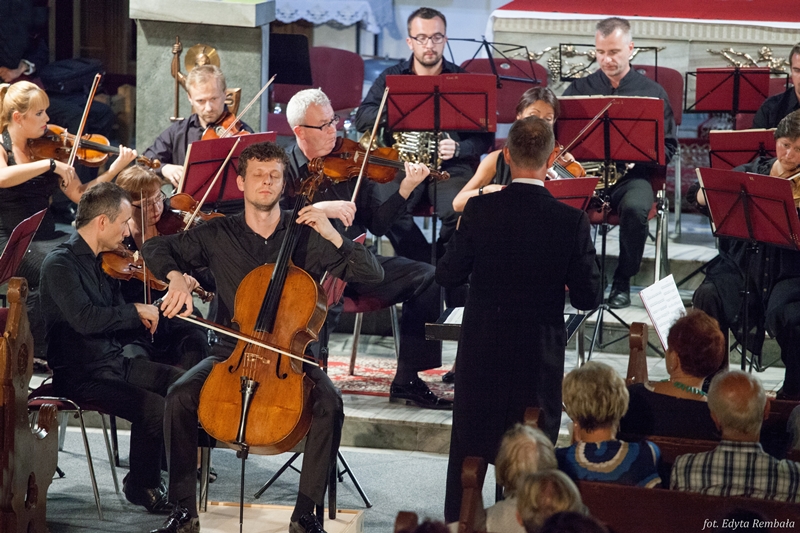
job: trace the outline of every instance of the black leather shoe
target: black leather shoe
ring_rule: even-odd
[[[454,383],[455,376],[455,372],[451,370],[451,371],[446,372],[442,377],[442,382],[450,384]]]
[[[298,521],[294,521],[290,522],[289,533],[326,533],[322,526],[318,521],[314,513],[309,512],[301,516]]]
[[[160,528],[152,530],[149,533],[199,533],[200,527],[199,518],[191,516],[187,508],[180,506],[176,506]]]
[[[158,488],[147,488],[135,486],[128,482],[128,475],[123,479],[123,492],[130,503],[144,506],[149,512],[157,514],[164,514],[169,513],[173,510],[173,506],[168,502],[167,494],[167,490],[162,480]]]
[[[631,303],[630,296],[630,291],[621,290],[617,289],[612,289],[607,302],[609,307],[613,309],[619,309],[628,307]]]
[[[437,397],[420,378],[415,378],[412,382],[404,384],[393,382],[390,388],[390,402],[397,403],[404,403],[424,408],[444,410],[451,410],[454,402]]]

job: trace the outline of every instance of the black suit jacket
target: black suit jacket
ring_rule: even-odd
[[[600,276],[587,215],[558,201],[542,186],[514,182],[502,191],[472,198],[467,204],[460,224],[437,267],[436,279],[443,286],[457,286],[469,278],[470,286],[459,345],[453,434],[457,442],[468,449],[469,455],[480,455],[493,462],[502,433],[515,422],[521,421],[526,406],[541,406],[547,417],[545,430],[554,440],[557,435],[561,411],[561,384],[563,373],[566,337],[563,315],[566,284],[569,288],[571,304],[580,309],[593,309],[602,302]]]

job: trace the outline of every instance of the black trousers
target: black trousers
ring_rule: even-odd
[[[783,389],[786,394],[793,396],[800,395],[800,278],[789,278],[778,282],[772,289],[767,305],[766,314],[766,326],[771,335],[775,337],[781,349],[781,358],[785,367],[785,376]]]
[[[399,357],[400,363],[416,371],[422,371],[441,366],[441,341],[429,341],[425,339],[425,324],[436,321],[441,313],[439,298],[441,289],[434,279],[435,269],[431,264],[421,262],[398,256],[392,257],[377,256],[384,270],[384,278],[380,283],[374,284],[349,283],[345,291],[346,295],[369,299],[373,298],[387,304],[403,303],[400,327],[400,348]]]
[[[231,351],[223,348],[228,344],[216,345],[211,357],[205,359],[188,371],[170,387],[166,400],[166,410],[164,418],[164,433],[169,469],[169,497],[172,502],[183,502],[196,515],[198,423],[197,411],[201,389],[214,364],[227,358]],[[304,365],[305,373],[316,383],[311,394],[312,422],[306,441],[299,487],[299,491],[311,499],[318,505],[322,505],[330,470],[335,466],[344,415],[341,393],[322,370],[312,365]]]
[[[618,265],[614,274],[614,280],[627,281],[638,273],[640,266],[648,233],[648,222],[647,218],[654,201],[654,194],[649,180],[643,177],[628,177],[611,188],[610,195],[611,207],[619,213],[620,218],[619,235],[620,249]]]
[[[440,257],[444,250],[444,246],[449,240],[455,230],[459,214],[455,212],[452,204],[455,197],[467,183],[474,173],[467,164],[454,167],[448,180],[436,182],[429,180],[417,187],[409,197],[407,204],[407,212],[396,221],[387,235],[397,254],[418,261],[430,262],[431,256],[430,244],[414,221],[411,213],[421,204],[427,202],[431,205],[435,206],[436,212],[440,220],[439,225],[440,229],[437,245],[437,253]],[[398,176],[392,186],[397,187],[404,174],[398,171]]]
[[[89,375],[67,369],[55,371],[53,381],[56,394],[72,399],[79,404],[92,404],[106,413],[131,421],[130,462],[130,477],[128,482],[135,487],[156,488],[161,482],[160,474],[163,440],[163,429],[165,397],[170,386],[184,373],[173,367],[140,359],[121,358],[117,367],[98,370]]]

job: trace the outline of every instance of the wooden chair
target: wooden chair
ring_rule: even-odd
[[[716,520],[717,527],[722,526],[722,519],[733,511],[744,510],[755,512],[767,520],[800,523],[800,505],[753,498],[711,496],[694,493],[661,489],[650,489],[606,483],[581,481],[577,483],[583,501],[592,515],[604,523],[615,533],[668,533],[701,531],[704,527],[708,530],[708,521]],[[771,531],[787,531],[786,527],[773,527]]]
[[[0,328],[4,332],[0,342],[0,370],[2,374],[2,391],[0,395],[0,490],[0,531],[7,533],[47,532],[46,515],[47,492],[57,467],[57,410],[53,404],[42,405],[36,423],[32,426],[29,421],[26,402],[28,387],[33,371],[33,342],[30,331],[25,302],[29,288],[24,278],[12,278],[9,282],[7,295],[9,307],[0,309]]]

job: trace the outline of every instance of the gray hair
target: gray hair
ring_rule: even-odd
[[[723,429],[733,430],[743,434],[754,435],[759,433],[763,420],[764,412],[767,399],[764,389],[760,381],[754,376],[740,370],[731,370],[716,375],[711,382],[708,393],[708,407]]]
[[[541,430],[518,423],[504,434],[497,456],[495,464],[495,474],[497,483],[505,488],[507,497],[513,495],[516,491],[522,476],[541,470],[557,468],[557,462],[552,443]]]
[[[303,123],[309,107],[313,104],[323,107],[331,104],[330,100],[320,88],[313,88],[299,91],[289,101],[286,108],[286,115],[289,125],[293,128]]]

